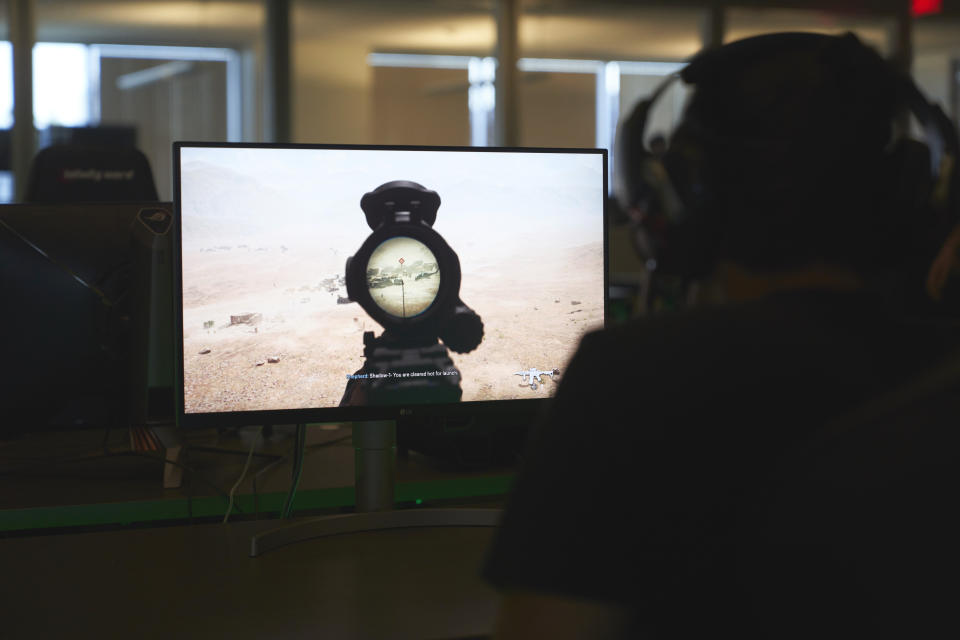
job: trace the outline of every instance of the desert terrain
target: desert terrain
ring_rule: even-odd
[[[360,205],[364,193],[396,179],[410,180],[435,190],[442,200],[433,227],[459,256],[462,274],[460,296],[484,320],[485,338],[472,353],[449,355],[461,373],[464,401],[541,397],[553,393],[583,332],[602,323],[603,289],[603,166],[598,155],[375,151],[367,150],[188,148],[181,150],[181,233],[183,290],[184,400],[188,413],[338,407],[348,377],[363,366],[363,332],[383,330],[357,303],[345,303],[345,264],[371,233],[371,225]],[[418,312],[433,299],[437,285],[436,255],[405,240],[386,240],[366,266],[369,286],[382,307],[397,316]],[[533,369],[562,372],[534,389],[516,373]]]
[[[184,247],[184,398],[187,412],[214,412],[338,406],[348,376],[363,366],[362,332],[383,330],[356,303],[338,304],[338,298],[347,296],[342,280],[348,250],[318,249],[310,243],[225,243],[216,245]],[[530,254],[536,236],[482,246],[467,241],[459,252],[462,270],[461,299],[483,317],[485,335],[481,345],[471,353],[450,355],[462,375],[463,401],[542,397],[553,394],[581,334],[603,324],[602,245],[597,242],[553,250],[549,256]],[[546,376],[536,390],[515,373],[535,367],[542,371],[561,370],[555,379]]]

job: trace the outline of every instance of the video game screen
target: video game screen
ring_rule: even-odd
[[[605,228],[606,154],[601,150],[507,150],[435,148],[353,148],[177,144],[183,413],[187,414],[314,409],[364,405],[494,401],[551,397],[583,333],[603,326],[605,297]]]

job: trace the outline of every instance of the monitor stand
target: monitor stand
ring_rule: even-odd
[[[396,457],[396,421],[370,421],[354,423],[353,438],[355,449],[355,479],[356,513],[311,518],[256,534],[251,539],[250,557],[256,557],[276,548],[306,540],[333,535],[397,528],[450,526],[457,527],[492,527],[498,525],[501,509],[454,508],[394,510],[395,465]]]

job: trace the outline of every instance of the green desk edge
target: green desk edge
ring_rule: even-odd
[[[223,516],[226,508],[226,498],[205,496],[192,498],[179,497],[175,499],[14,509],[0,511],[0,532],[102,525],[124,525],[170,520]],[[421,482],[397,483],[395,490],[395,500],[402,503],[408,502],[507,495],[512,485],[514,474],[473,478],[462,478]],[[294,504],[295,511],[346,507],[355,505],[354,487],[342,487],[314,490],[297,491]],[[285,493],[260,494],[257,498],[256,511],[263,514],[280,512],[286,497]],[[254,495],[237,495],[233,515],[255,513]]]

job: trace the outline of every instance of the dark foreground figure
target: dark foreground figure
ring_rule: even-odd
[[[629,162],[644,129],[636,113],[621,129],[623,202],[643,233],[639,246],[654,249],[662,269],[709,292],[712,303],[651,317],[586,336],[566,371],[555,401],[531,436],[526,459],[485,567],[485,576],[504,593],[497,638],[695,638],[954,637],[957,527],[953,520],[960,400],[959,331],[951,319],[933,316],[921,300],[925,272],[954,219],[951,201],[930,206],[939,175],[921,144],[891,142],[892,124],[907,105],[917,112],[910,83],[854,38],[783,34],[742,41],[697,57],[682,75],[696,90],[660,166],[640,152]],[[955,134],[946,128],[939,134],[955,147]]]

